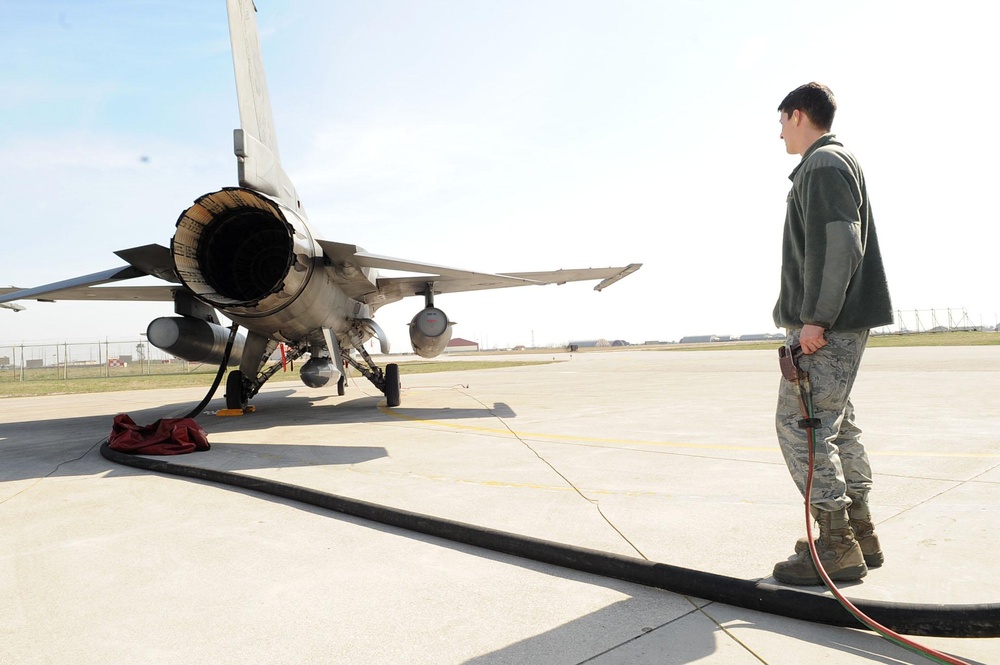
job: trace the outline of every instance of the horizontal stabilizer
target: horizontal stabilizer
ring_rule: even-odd
[[[113,252],[135,268],[146,274],[174,283],[182,283],[175,270],[172,255],[169,248],[156,244],[151,244],[143,246],[120,250]]]

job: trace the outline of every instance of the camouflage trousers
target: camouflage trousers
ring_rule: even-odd
[[[868,332],[833,332],[827,331],[827,345],[814,354],[801,356],[799,365],[808,373],[812,389],[813,417],[819,419],[821,425],[814,430],[815,452],[815,469],[810,504],[821,510],[834,511],[849,506],[854,499],[866,503],[872,484],[871,469],[866,451],[860,440],[861,432],[856,423],[850,395],[868,338]],[[809,466],[807,431],[797,426],[803,416],[798,394],[793,383],[781,378],[776,416],[776,427],[779,444],[792,478],[804,497]],[[788,330],[787,341],[790,345],[797,343],[801,330]]]

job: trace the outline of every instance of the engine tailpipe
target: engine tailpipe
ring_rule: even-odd
[[[410,338],[413,351],[418,355],[424,358],[433,358],[443,352],[451,338],[453,323],[449,321],[444,312],[436,307],[427,307],[419,312],[410,322]]]
[[[171,248],[177,274],[198,299],[224,311],[241,316],[263,316],[281,310],[300,294],[310,279],[315,261],[323,255],[313,241],[307,225],[297,214],[255,191],[243,188],[227,188],[201,197],[179,217]]]
[[[220,363],[224,357],[230,331],[223,326],[192,317],[161,317],[152,321],[147,328],[147,339],[153,346],[184,360],[201,363]],[[229,359],[228,366],[239,366],[246,337],[237,333]]]

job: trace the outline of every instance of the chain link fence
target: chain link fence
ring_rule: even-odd
[[[215,373],[217,366],[190,362],[176,358],[152,346],[144,339],[130,341],[117,341],[35,344],[0,344],[0,382],[46,381],[80,379],[93,379],[134,376],[203,373]]]

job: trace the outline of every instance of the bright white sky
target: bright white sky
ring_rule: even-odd
[[[770,317],[777,289],[787,176],[799,159],[785,154],[775,109],[788,90],[814,79],[832,87],[841,109],[833,129],[864,165],[896,309],[967,309],[973,323],[995,324],[997,313],[997,195],[1000,172],[991,137],[998,104],[996,70],[1000,57],[992,6],[984,2],[822,2],[535,0],[420,2],[258,0],[258,20],[282,159],[321,238],[360,245],[374,253],[471,269],[500,272],[645,263],[641,271],[599,294],[587,283],[442,296],[436,302],[458,324],[454,334],[492,347],[586,339],[675,340],[685,335],[776,332]],[[111,251],[154,242],[168,245],[178,214],[201,194],[237,183],[231,136],[238,120],[224,1],[38,0],[0,5],[0,284],[32,286],[122,265]],[[0,309],[0,343],[137,338],[153,317],[173,314],[170,304],[27,303],[23,313]],[[405,324],[423,305],[412,298],[378,312],[396,351],[409,350]]]

